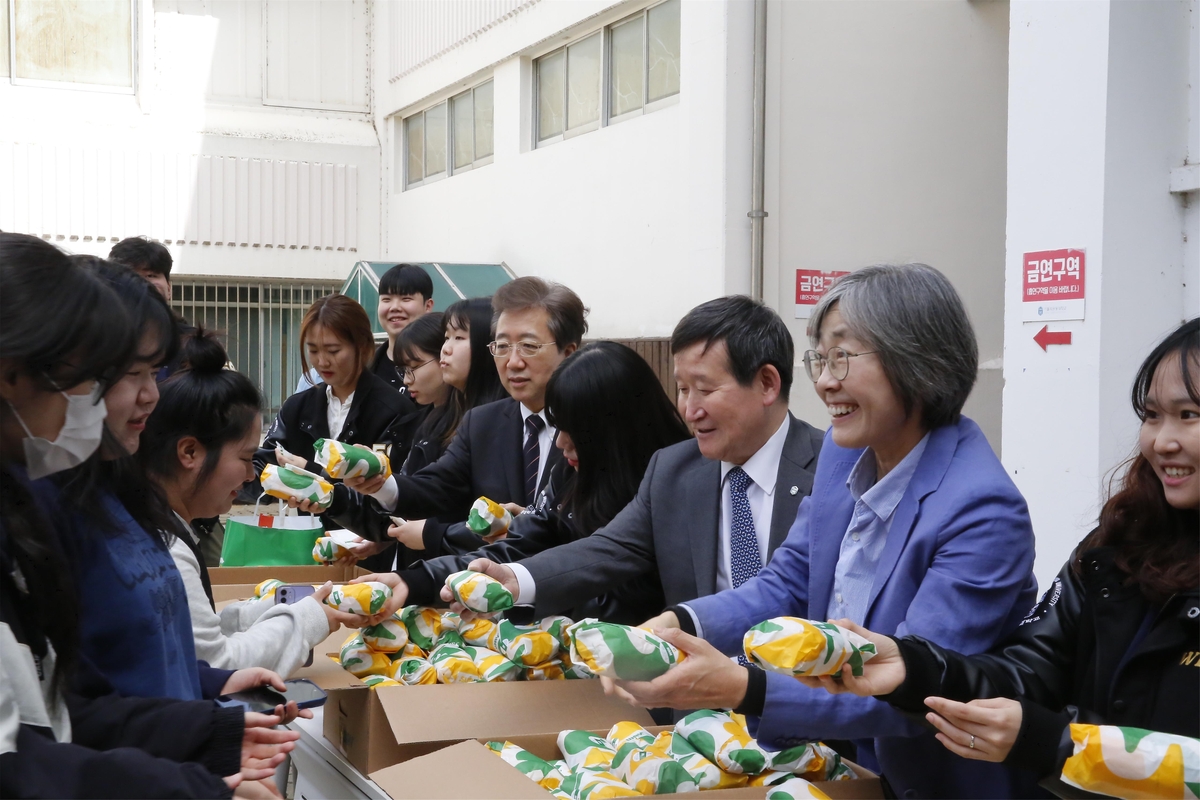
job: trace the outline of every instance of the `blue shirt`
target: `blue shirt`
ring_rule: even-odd
[[[921,440],[882,480],[876,481],[876,460],[872,450],[868,447],[858,459],[845,483],[855,502],[853,514],[842,541],[825,619],[847,618],[861,625],[864,621],[880,558],[885,545],[895,509],[904,495],[921,459],[929,438],[927,433]]]

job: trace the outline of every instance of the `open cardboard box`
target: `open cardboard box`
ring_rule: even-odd
[[[573,727],[607,731],[620,720],[633,720],[646,727],[654,724],[645,709],[634,709],[616,697],[605,697],[599,680],[571,680],[563,681],[504,682],[369,688],[361,685],[330,690],[324,708],[324,735],[364,776],[468,740],[478,748],[477,739],[487,740],[539,735],[555,738],[561,730]],[[530,782],[514,770],[513,775]],[[483,748],[483,754],[497,760]],[[486,796],[497,796],[489,790]]]
[[[371,773],[369,777],[394,800],[417,800],[421,798],[452,798],[466,800],[486,800],[491,797],[506,800],[548,800],[552,795],[484,747],[489,737],[479,737]],[[884,796],[878,776],[854,763],[846,761],[858,776],[858,780],[814,783],[818,788],[830,797],[840,799],[881,800]],[[767,787],[744,787],[735,789],[712,790],[696,793],[657,795],[662,798],[690,798],[694,800],[764,800]],[[502,737],[535,755],[548,760],[560,758],[556,733]],[[592,731],[602,736],[608,734],[609,726]],[[646,726],[651,732],[656,733],[670,728]]]
[[[301,566],[216,567],[208,570],[213,592],[214,603],[252,597],[255,586],[266,579],[278,579],[288,583],[321,584],[325,582],[344,583],[368,572],[357,567],[327,566],[314,564]]]

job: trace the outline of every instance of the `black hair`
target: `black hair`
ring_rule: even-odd
[[[577,477],[563,500],[563,510],[572,516],[572,527],[578,535],[586,535],[603,526],[633,499],[652,455],[658,450],[689,438],[691,434],[649,364],[631,348],[615,342],[591,342],[565,359],[553,373],[546,388],[546,415],[551,424],[567,433],[575,444],[579,462]]]
[[[420,294],[426,302],[433,297],[433,284],[430,275],[422,268],[414,264],[400,263],[387,270],[380,278],[378,289],[378,295],[411,295]]]
[[[1131,403],[1139,419],[1145,421],[1147,412],[1146,403],[1154,375],[1158,367],[1168,356],[1178,354],[1182,380],[1190,398],[1200,406],[1200,376],[1191,374],[1194,366],[1200,363],[1200,316],[1182,324],[1158,344],[1145,360],[1136,374],[1131,391]]]
[[[763,366],[772,365],[780,375],[780,396],[787,401],[794,376],[794,343],[786,325],[776,312],[763,304],[745,296],[733,295],[706,302],[689,311],[678,323],[671,337],[671,353],[675,354],[697,343],[704,343],[704,350],[719,342],[724,342],[728,352],[729,371],[740,386],[749,386]]]
[[[422,360],[415,351],[419,351],[438,357],[445,338],[444,327],[444,316],[442,312],[433,312],[421,316],[409,324],[397,335],[395,343],[395,354],[399,361],[412,361],[417,362]]]
[[[33,236],[0,232],[0,358],[9,359],[44,386],[47,391],[68,389],[90,380],[109,384],[136,346],[135,332],[125,309],[111,289],[53,245]],[[6,555],[11,557],[26,581],[32,601],[21,603],[17,610],[33,628],[44,633],[56,652],[57,664],[52,686],[55,691],[67,685],[79,658],[78,595],[55,528],[26,485],[9,467],[13,454],[0,451],[0,519],[7,542]],[[32,637],[28,643],[35,655],[47,654],[42,642]],[[0,415],[12,413],[6,403],[0,403]]]
[[[129,314],[136,332],[135,350],[128,363],[122,365],[122,371],[147,355],[150,364],[160,366],[170,363],[175,359],[179,351],[182,332],[178,317],[159,293],[131,268],[123,264],[93,256],[71,256],[73,261],[94,272],[119,295]],[[150,354],[139,353],[142,338],[152,329],[156,335],[156,349]]]
[[[136,270],[144,269],[161,275],[169,280],[173,264],[173,260],[166,246],[142,236],[124,238],[110,249],[108,259]]]
[[[492,298],[472,298],[458,301],[447,308],[444,314],[445,330],[451,327],[468,330],[471,350],[471,362],[465,391],[461,393],[462,414],[474,407],[508,397],[500,379],[495,360],[488,347],[492,339]]]
[[[218,463],[225,444],[242,439],[259,420],[263,403],[260,393],[248,377],[234,370],[224,368],[228,358],[225,348],[212,332],[198,328],[185,339],[182,351],[181,369],[160,385],[160,400],[142,435],[138,458],[152,477],[159,480],[173,476],[179,469],[177,443],[183,437],[192,436],[206,449],[206,458],[197,480],[198,485],[206,481]]]

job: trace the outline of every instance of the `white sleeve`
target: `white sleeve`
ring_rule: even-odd
[[[394,475],[388,478],[378,492],[371,495],[386,511],[390,512],[395,510],[398,499],[398,486]]]
[[[242,621],[249,620],[245,629],[225,633],[223,619],[213,611],[203,590],[198,563],[190,548],[177,538],[170,549],[186,589],[195,642],[196,657],[219,669],[267,668],[286,678],[304,663],[310,650],[330,635],[328,619],[317,601],[310,597],[292,605],[275,605],[259,614],[246,614]],[[231,615],[231,622],[240,615]]]
[[[531,606],[535,604],[536,598],[536,585],[530,571],[518,562],[514,562],[507,565],[514,573],[518,584],[518,597],[514,600],[518,605]]]

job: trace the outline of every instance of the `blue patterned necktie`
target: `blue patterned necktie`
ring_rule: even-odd
[[[526,437],[523,449],[524,461],[524,487],[526,496],[525,505],[530,507],[536,501],[540,455],[540,433],[545,424],[539,415],[532,415],[525,420]]]
[[[762,566],[758,541],[752,513],[748,502],[747,489],[752,480],[740,466],[730,470],[727,476],[729,482],[731,506],[730,533],[730,575],[732,586],[736,588],[757,574]],[[750,666],[744,655],[739,653],[737,660],[741,666]]]

